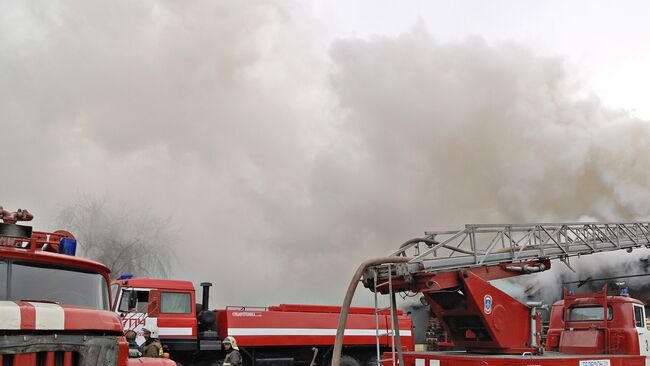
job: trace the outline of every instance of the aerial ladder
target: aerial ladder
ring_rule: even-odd
[[[376,294],[388,295],[392,310],[396,308],[395,293],[421,293],[432,314],[437,317],[456,345],[465,348],[468,352],[486,354],[537,354],[543,351],[540,345],[540,317],[538,310],[543,306],[538,301],[524,304],[489,283],[489,281],[545,271],[551,268],[551,261],[559,260],[571,268],[570,258],[597,253],[623,250],[630,252],[636,248],[650,248],[650,222],[627,222],[587,223],[572,223],[504,224],[470,224],[457,231],[427,231],[423,237],[407,241],[388,256],[365,261],[358,269],[349,286],[339,323],[339,330],[345,326],[346,308],[351,302],[354,291],[359,281]],[[398,328],[394,327],[390,332],[395,338],[397,360],[403,365]],[[338,366],[337,352],[341,349],[336,342],[332,366]],[[343,335],[337,332],[337,340]],[[396,362],[395,354],[391,361]]]

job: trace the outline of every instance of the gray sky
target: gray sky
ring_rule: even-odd
[[[604,220],[650,217],[650,146],[650,111],[643,98],[650,73],[643,67],[650,57],[643,41],[650,33],[642,19],[647,4],[626,2],[610,10],[605,2],[474,2],[415,2],[399,8],[388,2],[214,2],[55,1],[38,4],[0,1],[0,123],[4,168],[0,186],[0,202],[7,208],[27,207],[37,215],[36,225],[51,227],[60,208],[81,196],[100,197],[123,209],[143,209],[168,218],[181,239],[173,250],[176,261],[172,272],[179,278],[215,281],[217,304],[266,304],[282,302],[339,302],[351,273],[363,258],[385,254],[399,243],[428,229],[447,229],[468,222],[517,222],[590,218]]]
[[[494,42],[505,42],[516,41],[533,46],[539,53],[557,55],[567,61],[569,69],[588,85],[589,91],[598,94],[609,105],[616,108],[625,108],[646,119],[650,118],[650,108],[644,97],[650,83],[650,71],[646,66],[650,53],[647,43],[650,26],[644,19],[650,11],[650,5],[645,1],[627,1],[616,3],[605,1],[563,1],[559,0],[545,1],[480,1],[411,1],[406,4],[400,2],[363,0],[359,1],[318,1],[315,7],[320,14],[327,18],[332,34],[339,37],[367,37],[378,34],[398,35],[421,20],[437,40],[444,42],[460,41],[471,36],[478,36]]]

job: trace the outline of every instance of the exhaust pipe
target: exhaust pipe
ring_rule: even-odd
[[[202,287],[202,311],[204,312],[208,310],[209,306],[209,290],[213,283],[209,282],[204,282],[199,285]]]
[[[527,306],[530,307],[530,324],[531,334],[530,332],[531,339],[530,343],[531,347],[537,350],[537,354],[538,353],[544,352],[540,346],[537,342],[537,335],[541,336],[541,328],[539,334],[536,329],[537,323],[537,310],[548,310],[548,305],[544,305],[541,301],[531,301],[526,303]]]

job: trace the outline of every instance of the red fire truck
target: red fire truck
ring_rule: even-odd
[[[569,354],[608,354],[648,355],[650,336],[650,332],[646,326],[644,305],[641,301],[632,298],[623,290],[623,296],[609,296],[606,284],[599,293],[577,295],[565,290],[563,299],[554,303],[550,311],[550,322],[546,342],[546,350]]]
[[[465,349],[461,351],[424,352],[395,352],[382,355],[384,365],[427,366],[496,366],[505,365],[616,366],[641,366],[650,364],[650,332],[647,328],[643,303],[628,296],[610,296],[604,288],[603,292],[577,295],[565,291],[564,298],[550,306],[550,323],[545,345],[541,343],[540,312],[549,310],[549,306],[538,302],[521,303],[488,281],[547,271],[554,259],[569,265],[570,257],[623,250],[629,252],[638,248],[650,248],[650,223],[585,223],[494,225],[468,225],[462,230],[427,232],[425,237],[409,240],[389,256],[366,261],[359,267],[344,301],[343,314],[349,304],[359,279],[377,295],[388,294],[394,299],[395,293],[404,291],[422,293],[422,302],[428,304],[431,312],[437,317],[456,345]],[[340,345],[339,336],[345,325],[345,317],[341,316],[331,365],[338,366]]]
[[[267,307],[231,306],[217,310],[208,310],[210,283],[202,283],[203,290],[202,303],[198,305],[193,283],[186,281],[124,277],[112,283],[114,298],[111,306],[121,317],[125,331],[132,329],[139,333],[144,326],[157,326],[164,347],[174,359],[186,365],[215,364],[224,357],[221,348],[221,340],[228,336],[234,336],[244,357],[244,363],[251,366],[278,365],[323,365],[330,359],[340,308],[335,306],[285,304]],[[376,365],[376,347],[383,351],[391,348],[392,338],[388,330],[389,311],[378,311],[376,316],[374,308],[352,308],[349,325],[345,332],[343,364],[347,366]],[[404,350],[414,350],[411,319],[399,312],[399,322]]]
[[[128,359],[128,345],[123,335],[121,321],[109,308],[109,270],[103,264],[75,257],[76,239],[68,231],[58,231],[51,233],[32,231],[32,227],[15,224],[19,221],[29,221],[34,217],[25,210],[10,212],[0,208],[0,261],[0,365],[29,366],[84,366],[107,365],[127,366],[144,365],[174,365],[173,361],[162,359]]]

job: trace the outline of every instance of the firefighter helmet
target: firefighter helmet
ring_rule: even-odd
[[[239,350],[235,338],[231,336],[229,336],[225,338],[222,343],[226,344],[230,344],[233,349],[238,350]]]
[[[150,333],[150,337],[156,339],[154,338],[158,338],[158,328],[155,326],[148,326],[143,328],[143,332],[148,332]]]

